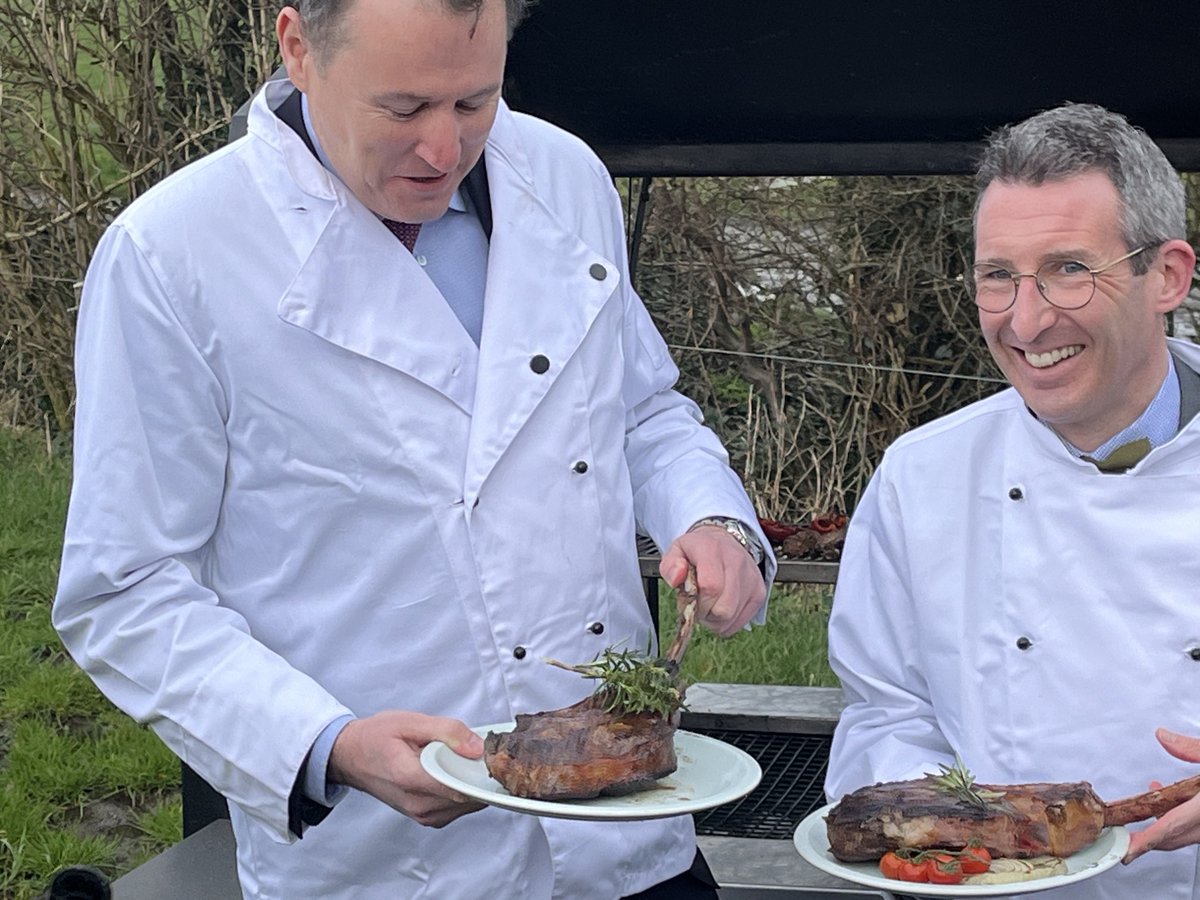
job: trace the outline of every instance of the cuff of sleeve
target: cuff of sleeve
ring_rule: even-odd
[[[288,802],[289,830],[298,837],[302,837],[305,826],[318,825],[348,792],[348,787],[337,785],[330,786],[327,779],[327,768],[333,745],[340,732],[354,717],[345,714],[327,725],[318,736],[300,769]]]
[[[328,806],[333,806],[347,790],[344,786],[330,785],[327,779],[327,767],[335,740],[345,726],[354,719],[352,715],[344,715],[327,725],[314,741],[305,766],[304,794],[315,802]]]

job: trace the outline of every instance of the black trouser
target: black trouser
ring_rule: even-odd
[[[699,849],[697,849],[691,868],[676,876],[629,897],[623,900],[718,900],[717,883]]]

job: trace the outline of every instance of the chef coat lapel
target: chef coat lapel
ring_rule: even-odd
[[[1186,426],[1200,411],[1200,373],[1184,357],[1181,352],[1172,347],[1171,351],[1175,361],[1176,370],[1180,385],[1180,428]]]
[[[300,266],[277,306],[280,318],[346,350],[381,363],[422,382],[470,414],[478,350],[439,291],[412,256],[369,209],[365,207],[315,159],[297,135],[267,110],[266,137],[284,156],[290,176],[272,198],[283,232],[291,241]]]
[[[333,213],[278,306],[281,318],[349,351],[377,361],[417,379],[442,394],[469,413],[472,405],[471,390],[478,351],[443,297],[401,243],[367,210],[358,203]]]
[[[1185,340],[1170,338],[1169,347],[1174,359],[1180,383],[1180,431],[1169,441],[1151,451],[1135,471],[1143,471],[1151,475],[1177,470],[1182,465],[1188,465],[1187,460],[1195,460],[1196,448],[1200,443],[1200,428],[1192,426],[1200,412],[1200,347]],[[1196,467],[1193,462],[1189,467],[1193,473]]]
[[[490,251],[480,353],[464,487],[468,511],[488,475],[563,373],[603,306],[616,292],[620,276],[618,266],[585,244],[574,232],[565,227],[534,192],[528,163],[519,146],[511,143],[506,110],[501,111],[487,149],[487,166],[494,224]]]

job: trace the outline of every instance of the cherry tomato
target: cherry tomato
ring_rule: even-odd
[[[962,882],[963,874],[959,860],[956,856],[948,854],[938,854],[927,859],[924,865],[926,869],[927,880],[931,883],[940,884],[957,884]]]
[[[990,853],[984,846],[969,845],[961,852],[960,861],[962,872],[967,875],[980,874],[989,870],[992,857]]]
[[[880,860],[880,869],[883,876],[890,879],[899,879],[901,867],[904,861],[894,852],[888,851]]]
[[[907,860],[903,860],[898,875],[899,880],[910,882],[928,882],[928,872],[926,863],[915,863]]]

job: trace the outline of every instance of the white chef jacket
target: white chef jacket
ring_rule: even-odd
[[[1196,774],[1196,766],[1168,756],[1153,736],[1158,725],[1194,735],[1200,727],[1200,664],[1190,652],[1200,647],[1200,553],[1195,552],[1200,515],[1200,417],[1125,474],[1107,474],[1072,456],[1053,432],[1035,419],[1014,390],[1009,389],[902,436],[889,448],[851,520],[830,622],[829,655],[848,701],[833,738],[826,789],[831,799],[873,782],[917,777],[953,760],[955,749],[980,782],[1089,781],[1103,800],[1115,800],[1147,790],[1152,778],[1167,783]],[[1038,895],[1050,900],[1200,900],[1198,857],[1195,848],[1149,855],[1084,882]],[[1200,371],[1200,347],[1175,340],[1175,353]]]
[[[575,137],[502,106],[485,150],[494,215],[482,340],[477,347],[414,259],[270,111],[290,85],[279,81],[253,101],[246,137],[179,171],[132,204],[106,231],[89,270],[78,324],[75,474],[54,621],[72,655],[116,704],[153,730],[230,801],[243,891],[248,898],[612,898],[637,891],[688,868],[696,847],[690,818],[604,825],[537,818],[488,809],[436,830],[422,827],[367,795],[354,792],[297,843],[287,831],[287,799],[312,740],[336,717],[400,707],[486,725],[577,701],[593,684],[542,662],[545,657],[586,662],[611,643],[644,649],[652,632],[635,553],[635,521],[662,547],[701,517],[724,514],[754,524],[753,510],[716,437],[700,424],[698,408],[671,389],[678,371],[627,277],[619,199],[601,162]]]

